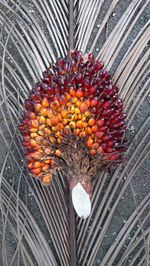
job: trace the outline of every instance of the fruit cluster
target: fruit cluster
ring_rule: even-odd
[[[124,134],[126,127],[124,119],[126,114],[123,111],[123,104],[118,95],[118,87],[112,84],[110,74],[105,70],[102,62],[96,61],[93,54],[89,54],[85,56],[79,51],[73,51],[66,58],[57,60],[56,64],[52,64],[43,74],[41,81],[34,85],[30,93],[29,99],[25,103],[25,113],[22,122],[19,127],[23,134],[23,143],[26,149],[26,158],[28,162],[28,167],[32,174],[40,179],[43,184],[49,184],[52,178],[53,170],[59,166],[59,158],[63,158],[65,151],[61,145],[65,136],[72,134],[76,135],[76,140],[82,139],[88,151],[89,158],[93,158],[98,155],[106,161],[123,161],[122,153],[125,149],[125,141]]]

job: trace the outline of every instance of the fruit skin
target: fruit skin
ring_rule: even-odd
[[[79,51],[71,51],[69,56],[57,60],[56,64],[51,65],[50,68],[43,72],[43,77],[33,88],[28,99],[25,103],[25,112],[21,123],[18,128],[23,134],[23,145],[25,146],[27,163],[29,169],[32,175],[39,179],[44,184],[50,184],[53,175],[58,170],[63,168],[63,160],[69,161],[74,169],[77,161],[90,160],[90,175],[93,170],[94,160],[99,160],[98,165],[107,165],[124,160],[123,156],[123,152],[126,148],[124,144],[125,140],[124,135],[126,128],[125,119],[126,115],[123,111],[123,103],[118,94],[119,88],[112,83],[110,74],[104,68],[103,62],[97,61],[92,53],[86,56]],[[76,147],[73,154],[71,150],[72,147]],[[77,160],[81,156],[81,160]],[[67,170],[65,165],[64,169]]]

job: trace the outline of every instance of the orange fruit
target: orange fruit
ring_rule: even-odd
[[[51,119],[47,118],[46,121],[47,125],[51,127],[52,125]]]
[[[28,130],[32,133],[33,133],[37,132],[38,128],[31,128]]]
[[[92,133],[92,129],[89,127],[88,127],[84,130],[86,130],[86,133],[90,135]]]
[[[31,139],[30,142],[31,146],[35,147],[36,146],[38,145],[36,141],[33,139]]]
[[[96,122],[94,118],[90,118],[88,122],[89,127],[90,126],[94,126]]]
[[[57,125],[59,122],[59,120],[57,116],[54,117],[53,118],[52,116],[51,121],[53,125]]]
[[[72,97],[70,100],[71,103],[76,103],[78,100],[78,98],[76,97]]]
[[[78,128],[82,128],[84,124],[82,121],[77,121],[76,124],[77,129]]]
[[[78,128],[76,129],[75,130],[75,134],[78,135],[79,135],[79,134],[81,130]]]
[[[61,157],[62,152],[58,149],[55,151],[55,155],[59,157],[60,155]]]
[[[39,112],[42,107],[41,104],[38,103],[34,105],[34,107],[37,113],[38,112]]]
[[[87,141],[87,145],[88,147],[92,147],[93,143],[93,139],[89,138]]]
[[[90,151],[91,155],[95,155],[96,154],[96,150],[91,149],[93,150]]]
[[[64,119],[65,118],[68,116],[68,111],[67,110],[63,110],[62,112],[61,110],[61,115]]]
[[[35,113],[34,112],[30,112],[29,115],[29,116],[31,119],[35,119],[36,117]]]
[[[49,107],[49,102],[47,98],[45,96],[42,101],[42,107],[47,108],[45,107]]]
[[[68,122],[67,119],[63,119],[62,122],[63,125],[67,125]]]
[[[49,168],[49,164],[47,164],[42,167],[42,171],[47,171]]]
[[[40,116],[39,119],[39,123],[41,124],[45,124],[46,120],[44,116]]]
[[[93,150],[97,150],[99,148],[99,144],[97,143],[93,143],[92,148]]]
[[[42,162],[36,161],[34,162],[33,163],[33,167],[31,168],[37,168],[41,167],[42,164],[40,163]]]
[[[39,168],[35,168],[30,171],[35,175],[39,175],[41,172],[41,167]]]
[[[47,112],[47,108],[41,108],[40,111],[40,113],[42,116],[46,116]]]
[[[49,118],[52,118],[53,114],[53,112],[51,108],[47,108],[47,112],[46,113]]]
[[[99,126],[95,125],[93,126],[92,127],[92,132],[97,132],[98,131],[98,127]]]
[[[51,173],[47,173],[49,174],[44,175],[42,179],[43,186],[44,185],[49,185],[52,180],[52,174]]]
[[[76,92],[74,88],[71,88],[69,92],[71,96],[75,96],[76,94]]]
[[[39,124],[40,123],[36,120],[31,120],[31,123],[34,128],[38,128]]]
[[[50,162],[51,166],[54,166],[55,164],[55,160],[53,159],[52,158]]]
[[[38,134],[36,133],[32,133],[30,134],[31,138],[34,138],[38,136]]]

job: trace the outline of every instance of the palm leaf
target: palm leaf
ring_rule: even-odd
[[[106,172],[98,173],[94,185],[94,191],[92,201],[92,212],[90,217],[84,221],[76,217],[76,255],[77,265],[150,265],[149,248],[150,238],[149,221],[150,186],[148,177],[150,170],[148,165],[149,151],[149,96],[149,55],[150,25],[148,14],[150,8],[148,0],[122,1],[115,0],[109,1],[105,0],[97,1],[77,0],[73,1],[59,0],[5,1],[0,2],[0,23],[1,27],[0,54],[1,70],[0,137],[1,157],[0,166],[1,172],[0,176],[1,184],[2,260],[4,265],[70,265],[70,249],[69,236],[70,232],[69,225],[68,188],[63,174],[56,176],[50,188],[44,188],[36,181],[31,179],[26,171],[21,139],[17,127],[23,112],[23,104],[28,95],[33,83],[40,79],[42,73],[49,64],[67,53],[70,47],[87,52],[93,52],[97,59],[103,60],[107,68],[113,75],[114,82],[120,86],[120,95],[124,100],[129,132],[128,137],[130,141],[127,153],[127,163],[119,166],[110,173]],[[74,6],[74,13],[72,18],[72,2]]]

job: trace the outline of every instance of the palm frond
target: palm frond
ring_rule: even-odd
[[[127,153],[127,161],[124,165],[120,165],[111,172],[100,172],[95,179],[91,216],[86,220],[82,220],[76,217],[76,233],[77,265],[119,265],[149,265],[150,260],[149,255],[150,232],[149,225],[150,218],[149,213],[150,193],[148,176],[150,171],[148,164],[150,145],[148,140],[150,136],[149,123],[149,57],[150,26],[148,12],[150,8],[148,0],[123,1],[93,0],[74,0],[74,48],[85,53],[90,52],[95,53],[96,59],[104,61],[107,69],[112,73],[114,82],[120,87],[120,96],[123,98],[127,115],[128,137],[130,141]],[[12,0],[8,1],[4,0],[0,4],[0,62],[1,68],[0,73],[1,77],[0,112],[0,144],[1,152],[0,169],[1,191],[0,195],[1,209],[1,219],[3,227],[2,238],[2,248],[3,252],[2,259],[4,265],[46,265],[70,265],[69,220],[68,188],[63,173],[55,177],[51,186],[47,188],[41,186],[38,181],[32,180],[26,170],[23,151],[21,143],[21,137],[17,128],[23,112],[23,105],[34,82],[40,79],[42,72],[59,57],[65,56],[68,52],[69,48],[69,1],[65,0],[34,0],[30,1]],[[7,233],[14,242],[14,250],[11,246]]]

